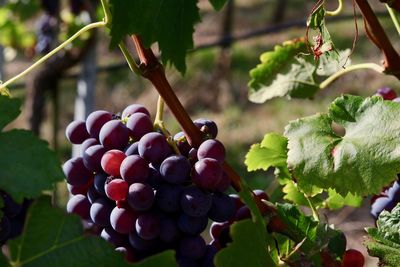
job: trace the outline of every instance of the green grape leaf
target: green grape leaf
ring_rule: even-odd
[[[328,189],[328,197],[325,201],[328,208],[332,210],[341,208],[344,206],[360,207],[362,204],[363,198],[359,196],[349,193],[344,197],[339,194],[334,190],[332,189]]]
[[[251,146],[250,150],[247,154],[245,160],[245,164],[247,167],[248,171],[253,171],[262,169],[266,171],[271,167],[286,167],[287,151],[287,139],[279,134],[273,133],[269,133],[264,136],[263,141],[259,144],[255,144]]]
[[[308,53],[306,44],[301,39],[284,43],[282,46],[275,46],[274,51],[265,52],[260,57],[261,63],[250,71],[251,80],[248,84],[249,88],[249,100],[256,103],[262,103],[275,97],[289,96],[296,98],[308,98],[313,96],[320,87],[315,81],[315,75],[316,67],[313,58],[309,56],[307,57],[303,54]]]
[[[227,1],[228,0],[209,0],[209,1],[217,12],[218,11],[224,6]]]
[[[333,59],[326,54],[322,55],[319,60],[319,64],[316,73],[320,76],[329,76],[351,65],[350,54],[351,56],[351,49],[348,49],[344,50],[338,51],[338,58],[337,60]]]
[[[99,237],[88,235],[83,233],[82,224],[80,220],[77,216],[68,215],[57,208],[51,207],[50,201],[50,197],[42,197],[33,203],[29,210],[25,225],[23,234],[18,238],[8,242],[10,250],[10,261],[13,266],[30,267],[55,266],[60,267],[80,266],[81,267],[102,266],[106,267],[111,266],[119,267],[132,266],[142,267],[159,266],[177,266],[174,258],[174,254],[171,250],[137,264],[129,264],[124,261],[123,255],[115,252],[112,245],[103,240]]]
[[[383,211],[380,215],[377,221],[377,228],[368,228],[366,229],[369,236],[365,243],[371,256],[378,257],[380,261],[385,266],[397,266],[400,261],[400,203],[391,212]]]
[[[15,98],[10,98],[6,96],[0,95],[0,131],[8,124],[16,118],[17,118],[20,113],[20,110],[21,102],[19,99]]]
[[[0,266],[5,267],[9,267],[10,265],[7,259],[3,253],[1,251],[0,253]]]
[[[304,193],[301,192],[297,186],[292,180],[288,180],[284,186],[282,190],[285,194],[283,198],[286,200],[290,201],[298,205],[309,206],[309,204],[306,197],[305,197]],[[318,207],[322,205],[323,200],[320,194],[321,192],[322,194],[322,189],[315,187],[313,190],[312,194],[308,197],[312,204],[316,207]]]
[[[253,267],[276,266],[276,264],[268,252],[267,241],[266,243],[265,237],[266,231],[261,229],[252,221],[249,219],[237,222],[231,225],[230,234],[233,241],[224,249],[217,253],[214,259],[214,262],[217,267],[222,267],[226,266],[235,267],[251,266]]]
[[[287,226],[286,229],[291,232],[291,235],[296,243],[301,243],[299,249],[309,257],[309,259],[319,261],[319,253],[322,248],[329,247],[330,251],[329,252],[338,256],[342,255],[345,249],[345,239],[337,237],[344,235],[340,232],[331,228],[326,224],[319,223],[309,216],[306,216],[299,211],[295,206],[287,203],[283,204],[277,203],[277,212],[283,223]],[[330,243],[334,241],[334,245]]]
[[[400,172],[400,134],[400,123],[397,118],[400,111],[400,105],[394,102],[386,101],[379,97],[365,98],[347,95],[336,99],[330,106],[329,114],[319,114],[293,121],[285,128],[285,135],[288,139],[288,165],[300,188],[307,193],[315,186],[325,189],[331,188],[345,197],[349,192],[361,196],[380,193],[382,187],[396,179],[396,174]],[[345,134],[341,136],[335,133],[331,126],[333,122],[345,128]]]
[[[161,58],[164,64],[172,63],[182,74],[186,69],[185,57],[188,50],[193,48],[193,40],[194,24],[200,21],[199,10],[197,6],[197,0],[187,0],[183,1],[177,0],[164,1],[154,0],[134,0],[130,1],[120,0],[110,0],[112,17],[111,34],[111,46],[114,47],[120,42],[125,35],[133,34],[140,35],[145,47],[149,47],[156,41],[161,52]]]
[[[43,190],[52,190],[55,183],[63,180],[64,176],[60,166],[61,165],[55,152],[49,149],[47,143],[37,138],[32,132],[25,130],[14,130],[0,133],[0,188],[6,191],[17,202],[21,203],[24,198],[33,198],[41,195]]]

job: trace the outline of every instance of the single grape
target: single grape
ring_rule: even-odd
[[[159,209],[163,211],[168,213],[172,213],[176,212],[180,210],[180,207],[181,197],[183,189],[182,187],[177,185],[163,184],[164,185],[160,185],[156,192],[156,203]]]
[[[105,185],[108,175],[104,173],[97,173],[94,178],[93,183],[94,186],[97,192],[102,196],[106,196],[105,187]]]
[[[127,234],[132,231],[134,230],[135,224],[136,221],[138,217],[137,214],[130,210],[125,208],[114,207],[110,215],[110,222],[113,229],[117,232],[121,234]]]
[[[104,171],[108,174],[117,177],[121,177],[120,172],[120,168],[121,164],[126,157],[124,153],[122,151],[114,149],[115,150],[110,150],[105,153],[101,159],[101,165]]]
[[[134,248],[140,251],[144,251],[153,249],[157,247],[159,240],[156,239],[148,240],[141,238],[136,231],[133,231],[129,233],[129,242],[133,248]]]
[[[221,164],[224,162],[225,158],[225,148],[223,144],[220,141],[212,139],[211,139],[204,141],[199,147],[197,152],[197,156],[199,160],[207,158],[211,158],[216,160]]]
[[[103,126],[100,131],[99,138],[100,143],[106,148],[109,149],[118,149],[122,150],[123,148],[127,146],[129,139],[130,131],[121,121],[117,120],[113,120],[106,122]]]
[[[124,151],[126,155],[126,156],[135,155],[139,155],[138,147],[139,143],[138,141],[135,142],[129,145],[128,146]]]
[[[234,200],[235,205],[236,209],[237,210],[243,206],[245,205],[241,200],[239,196],[236,194],[230,194],[229,197]]]
[[[64,163],[63,168],[64,173],[67,179],[67,182],[72,185],[83,185],[88,183],[93,177],[93,173],[86,168],[83,162],[83,161],[82,157],[74,157],[76,158],[71,158],[71,159]]]
[[[197,235],[204,231],[205,230],[207,226],[208,220],[207,216],[198,217],[194,217],[187,215],[183,213],[179,216],[178,221],[178,226],[181,231],[186,234],[191,235]]]
[[[160,173],[165,181],[175,184],[182,183],[187,180],[190,176],[191,166],[189,162],[184,156],[178,155],[172,155],[165,159],[160,166]]]
[[[175,137],[173,138],[181,154],[187,157],[189,154],[190,149],[191,151],[191,147],[186,138],[183,132],[179,132],[173,136]]]
[[[153,204],[155,198],[154,191],[150,186],[145,184],[139,183],[134,183],[129,187],[129,191],[127,200],[129,205],[135,210],[140,211],[144,211],[150,209]]]
[[[90,213],[89,213],[91,205],[91,204],[85,195],[75,195],[70,198],[67,204],[67,212],[76,214],[81,217],[81,218],[86,220],[90,218]]]
[[[71,122],[67,127],[66,130],[66,136],[69,141],[74,144],[82,144],[88,137],[89,139],[89,134],[86,129],[86,126],[85,121],[81,120]]]
[[[212,220],[216,222],[223,222],[228,220],[234,216],[235,214],[235,204],[233,200],[227,195],[223,193],[214,193],[212,196],[212,204],[210,209],[208,213],[208,217]]]
[[[392,89],[388,87],[385,87],[378,89],[376,95],[382,96],[381,97],[385,100],[392,100],[396,98],[397,96],[396,92]]]
[[[138,140],[146,134],[153,131],[153,124],[149,116],[143,113],[135,113],[131,115],[130,115],[126,125],[129,130],[130,128],[132,137],[136,140]]]
[[[167,217],[162,217],[160,220],[160,232],[159,239],[163,241],[169,243],[174,242],[178,240],[180,236],[180,234],[177,223],[174,219]]]
[[[83,154],[86,150],[87,149],[92,146],[97,145],[99,144],[98,140],[94,138],[89,138],[87,139],[82,143],[81,148],[82,154],[83,156]]]
[[[209,135],[210,135],[211,138],[216,138],[216,137],[218,133],[218,129],[216,123],[210,120],[202,118],[198,119],[195,119],[197,120],[193,121],[196,126],[203,132]]]
[[[146,213],[139,216],[136,221],[136,231],[140,237],[146,240],[149,240],[154,239],[158,237],[160,233],[160,220],[159,216],[154,213]]]
[[[397,203],[393,202],[390,198],[386,197],[379,197],[381,198],[377,198],[371,207],[371,215],[376,219],[377,219],[380,213],[384,210],[390,211],[395,207]]]
[[[127,244],[128,243],[128,239],[126,235],[118,233],[114,229],[110,227],[107,227],[103,229],[100,235],[103,239],[112,244],[116,247],[123,246]]]
[[[83,153],[83,162],[86,168],[91,171],[96,172],[102,171],[101,160],[103,156],[107,151],[102,145],[94,145],[90,147]]]
[[[198,150],[195,148],[191,148],[188,154],[188,158],[189,162],[193,165],[198,161],[197,154]]]
[[[87,197],[87,198],[91,204],[95,202],[97,199],[101,197],[101,196],[94,187],[93,184],[89,189],[86,195]]]
[[[98,139],[99,139],[99,134],[101,129],[105,123],[111,120],[112,120],[112,114],[106,111],[100,110],[96,111],[95,111],[90,114],[89,115],[86,120],[86,128],[91,137]]]
[[[125,200],[128,194],[128,190],[129,186],[127,182],[122,179],[114,179],[109,182],[105,184],[105,191],[108,198],[115,201],[120,201]]]
[[[185,257],[193,259],[199,259],[203,257],[206,252],[207,249],[206,244],[204,240],[201,236],[189,236],[184,238],[180,241],[179,250],[180,254]]]
[[[161,176],[161,175],[157,169],[151,166],[149,166],[149,176],[146,181],[150,186],[157,190],[162,184],[163,186],[164,181]]]
[[[148,133],[141,138],[139,142],[139,154],[145,159],[155,164],[160,164],[166,157],[172,153],[172,151],[168,143],[163,135],[159,133],[155,132],[150,132],[152,133]]]
[[[235,221],[238,221],[246,219],[251,218],[251,214],[250,210],[247,206],[243,206],[239,208],[236,212],[235,217]]]
[[[150,170],[147,161],[140,156],[136,155],[132,155],[127,157],[121,162],[120,169],[121,177],[129,184],[137,183],[141,182],[142,183],[146,181],[150,173]]]
[[[86,195],[93,181],[91,179],[87,184],[81,185],[72,185],[67,183],[67,188],[69,192],[73,195],[82,194],[82,195]]]
[[[223,171],[221,166],[216,159],[206,158],[198,161],[194,166],[192,173],[192,178],[193,182],[201,188],[206,190],[215,191],[217,188],[217,186],[220,181],[222,177]]]
[[[210,236],[215,240],[217,240],[219,237],[221,233],[224,228],[229,227],[230,223],[228,222],[213,222],[210,227],[209,233],[210,231]]]
[[[221,192],[225,192],[229,187],[231,185],[231,181],[228,175],[224,172],[223,173],[220,180],[216,185],[217,190]]]
[[[205,216],[210,209],[212,204],[212,198],[210,194],[202,191],[202,190],[195,186],[189,186],[183,190],[181,201],[181,207],[184,212],[189,216],[198,217]]]
[[[146,107],[140,104],[133,104],[128,106],[123,110],[121,118],[124,118],[130,115],[137,113],[143,113],[150,117],[150,113],[149,112],[146,108]]]
[[[103,197],[98,199],[94,202],[90,208],[90,216],[93,222],[98,225],[102,227],[109,227],[111,226],[110,221],[110,216],[112,211],[115,206],[111,201],[106,198]]]
[[[265,191],[258,189],[254,190],[253,189],[253,193],[261,199],[265,200],[269,200],[269,198],[268,196],[265,192]]]
[[[342,262],[342,266],[345,267],[363,267],[365,262],[364,256],[363,255],[360,251],[353,249],[347,249],[343,256]]]

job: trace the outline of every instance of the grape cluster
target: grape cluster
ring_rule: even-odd
[[[21,204],[16,203],[6,192],[0,191],[0,196],[3,200],[4,206],[0,211],[4,214],[0,220],[0,246],[6,243],[8,239],[14,238],[20,235],[22,232],[25,220],[26,214],[27,209],[31,201],[26,200]]]
[[[114,115],[106,111],[96,111],[90,114],[86,121],[73,121],[66,129],[66,136],[72,144],[81,144],[81,156],[69,159],[62,167],[66,176],[71,197],[67,205],[67,211],[78,215],[83,219],[101,228],[101,237],[113,244],[117,251],[125,253],[126,260],[135,262],[155,253],[168,249],[175,249],[179,266],[213,266],[213,255],[229,241],[229,233],[216,233],[216,225],[225,224],[224,229],[238,216],[243,217],[250,216],[250,212],[236,196],[223,193],[230,187],[230,180],[222,168],[225,156],[225,149],[222,143],[215,139],[219,130],[214,122],[206,119],[198,119],[193,122],[204,133],[204,141],[197,149],[190,146],[183,132],[178,133],[173,137],[167,137],[155,130],[148,111],[143,105],[133,104],[124,109],[121,116]],[[214,240],[211,244],[207,244],[200,234],[206,229],[209,219],[214,221],[212,233]]]
[[[391,186],[384,188],[382,192],[378,195],[373,196],[371,200],[371,212],[370,212],[374,219],[377,219],[380,213],[384,210],[391,211],[397,204],[400,200],[400,179],[395,181]],[[393,89],[386,87],[378,89],[375,95],[380,96],[385,100],[390,100],[396,102],[400,102],[400,97],[397,97],[396,93]]]

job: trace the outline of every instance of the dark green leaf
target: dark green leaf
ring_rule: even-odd
[[[400,111],[400,105],[394,102],[386,101],[379,97],[365,98],[354,96],[342,96],[332,103],[329,114],[318,114],[291,122],[286,128],[285,135],[288,139],[288,164],[300,188],[305,192],[310,192],[312,185],[326,189],[332,188],[345,197],[349,192],[361,196],[380,193],[382,187],[388,184],[397,178],[396,174],[400,172],[399,146],[400,142],[400,123],[397,118]],[[345,129],[344,137],[335,133],[331,126],[333,121]]]
[[[164,1],[154,0],[136,0],[132,1],[118,0],[110,0],[112,16],[111,37],[112,35],[111,45],[116,46],[122,39],[125,35],[132,34],[140,35],[146,48],[157,41],[161,53],[161,57],[164,64],[171,63],[181,72],[184,73],[186,69],[185,58],[187,51],[193,47],[193,40],[192,35],[194,31],[194,24],[200,21],[199,12],[197,5],[197,0],[187,0],[183,1],[177,0]]]
[[[7,259],[6,258],[0,250],[0,266],[4,267],[8,267],[10,266]]]
[[[3,215],[3,210],[2,210],[4,206],[4,201],[2,197],[0,195],[0,222],[1,222]],[[0,231],[1,229],[1,224],[0,226]]]
[[[250,220],[245,220],[234,223],[231,227],[230,233],[233,240],[233,242],[228,245],[227,248],[223,249],[215,256],[214,260],[216,267],[223,267],[227,266],[232,267],[237,267],[250,266],[255,267],[276,266],[276,264],[273,260],[268,252],[269,248],[267,246],[265,231],[260,231],[260,229],[255,223]]]
[[[209,0],[212,5],[213,6],[215,10],[219,11],[225,4],[228,0]]]
[[[11,261],[12,265],[24,267],[36,267],[50,266],[65,267],[76,266],[83,267],[102,266],[106,267],[111,266],[119,267],[130,266],[146,267],[155,266],[176,266],[173,251],[168,251],[142,263],[132,265],[125,262],[122,254],[116,253],[111,245],[99,237],[83,234],[82,225],[80,219],[76,216],[68,215],[56,208],[52,208],[50,204],[50,198],[44,196],[32,204],[27,217],[23,234],[18,238],[9,242]]]
[[[56,153],[48,148],[48,144],[44,141],[38,139],[32,132],[24,130],[11,130],[11,131],[0,133],[0,188],[9,193],[14,200],[18,202],[22,202],[24,198],[33,198],[39,196],[43,190],[52,190],[55,183],[63,180],[64,175],[61,169]]]
[[[260,56],[261,63],[254,69],[250,71],[251,80],[248,85],[250,89],[249,94],[249,100],[256,103],[262,103],[269,99],[276,97],[288,96],[298,98],[307,98],[313,96],[320,87],[315,81],[315,74],[316,68],[312,57],[307,57],[303,54],[308,53],[306,45],[303,41],[299,40],[284,43],[283,46],[276,46],[274,51],[266,52]]]
[[[17,118],[20,113],[21,100],[14,98],[10,98],[6,96],[0,95],[0,131],[9,123],[15,119],[16,118]]]

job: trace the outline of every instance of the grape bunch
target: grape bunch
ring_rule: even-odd
[[[101,237],[113,244],[117,251],[123,252],[128,261],[135,262],[155,253],[168,249],[175,249],[179,266],[213,266],[213,258],[216,252],[230,240],[228,227],[236,218],[249,217],[250,213],[237,196],[224,193],[230,186],[230,180],[222,167],[225,156],[225,149],[222,143],[216,139],[218,128],[214,122],[206,119],[198,119],[193,122],[204,133],[204,141],[197,149],[190,146],[183,132],[177,133],[174,137],[166,136],[155,130],[148,110],[142,105],[134,104],[125,108],[121,116],[112,114],[106,111],[96,111],[90,114],[85,121],[73,121],[66,129],[66,136],[72,144],[81,144],[81,156],[69,159],[63,166],[71,196],[67,206],[67,211],[78,215],[101,229]],[[200,234],[206,229],[209,219],[214,222],[212,229],[213,241],[208,245]],[[217,233],[220,223],[222,231]]]
[[[21,204],[16,203],[6,192],[0,191],[0,197],[3,199],[4,207],[0,209],[3,215],[0,220],[0,246],[6,243],[8,239],[14,238],[20,235],[22,232],[25,220],[26,214],[27,209],[31,201],[26,200]]]
[[[371,214],[376,221],[380,213],[384,210],[391,211],[397,204],[400,200],[400,179],[395,181],[391,186],[384,188],[380,194],[372,197],[371,202]],[[390,100],[394,102],[400,102],[400,97],[397,97],[396,93],[393,89],[386,87],[377,90],[375,96],[380,96],[385,100]]]

